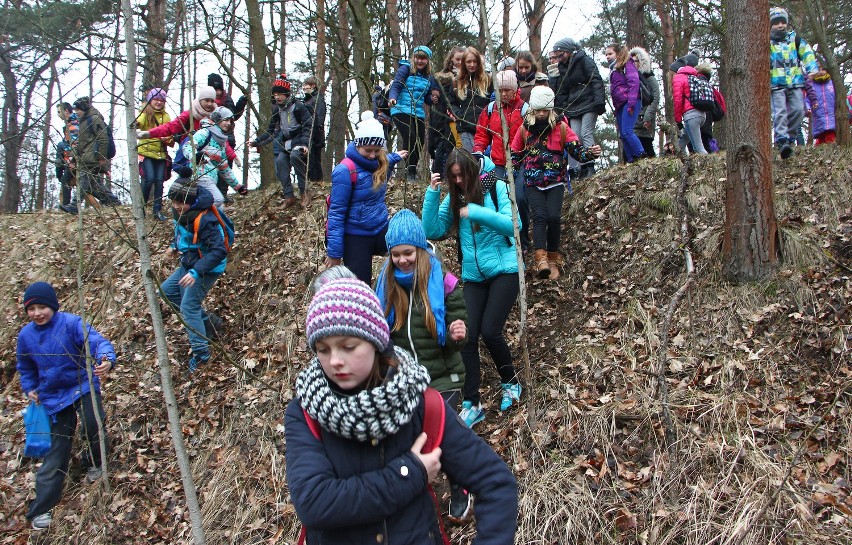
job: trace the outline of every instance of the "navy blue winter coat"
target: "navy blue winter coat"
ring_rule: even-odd
[[[356,164],[357,180],[353,187],[349,169],[344,164],[338,164],[332,172],[332,184],[327,226],[328,230],[327,255],[333,258],[343,258],[343,234],[365,236],[374,236],[388,225],[388,210],[385,202],[387,185],[386,179],[377,189],[373,189],[373,174],[378,167],[378,161],[362,157],[351,142],[346,149],[346,156]],[[388,153],[389,167],[387,177],[391,176],[393,167],[403,159],[396,153]]]
[[[90,392],[86,369],[83,323],[79,316],[57,311],[49,322],[41,326],[31,322],[22,328],[18,336],[16,354],[18,371],[22,388],[25,394],[35,390],[49,415],[53,415],[71,405],[82,396]],[[100,364],[103,357],[114,363],[116,359],[112,344],[88,324],[88,338],[90,354],[95,358],[94,364]],[[99,380],[96,376],[92,378],[95,388],[99,391]]]
[[[227,260],[227,250],[224,243],[224,232],[218,220],[212,212],[206,212],[201,218],[196,239],[194,221],[198,215],[212,207],[214,202],[212,194],[203,187],[197,187],[197,198],[187,214],[175,220],[173,247],[181,253],[181,265],[191,273],[195,271],[196,278],[209,273],[223,273],[225,269]]]
[[[285,415],[286,453],[286,472],[291,497],[299,518],[306,528],[308,544],[347,544],[440,545],[442,541],[432,500],[428,492],[426,470],[410,449],[423,429],[425,404],[422,400],[411,421],[395,434],[375,444],[345,439],[322,429],[322,442],[314,437],[307,424],[298,397],[289,403]],[[476,545],[510,545],[514,542],[518,504],[516,481],[508,467],[487,444],[462,423],[450,407],[446,405],[446,421],[442,444],[441,467],[453,482],[461,485],[476,496]]]

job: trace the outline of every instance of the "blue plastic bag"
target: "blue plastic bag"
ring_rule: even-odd
[[[51,429],[48,415],[43,404],[38,404],[31,400],[29,407],[24,412],[24,420],[26,431],[26,442],[24,454],[26,457],[38,458],[44,457],[49,451],[51,447]]]

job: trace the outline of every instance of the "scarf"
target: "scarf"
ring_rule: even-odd
[[[446,312],[444,286],[444,276],[440,262],[430,249],[430,271],[427,288],[430,306],[435,319],[438,345],[445,346],[446,340]],[[414,272],[404,273],[394,268],[394,276],[397,282],[409,291],[409,305],[413,305]],[[375,291],[383,309],[386,307],[385,276],[390,265],[390,260],[388,260],[382,270],[377,280]],[[395,321],[395,308],[391,307],[387,316],[388,325],[392,328]]]
[[[318,357],[314,357],[306,368],[298,376],[296,382],[296,392],[304,409],[325,430],[341,437],[361,442],[380,441],[398,432],[400,428],[410,422],[423,394],[431,380],[425,367],[416,363],[411,355],[403,349],[395,348],[395,353],[399,361],[397,368],[391,370],[382,385],[368,390],[362,390],[353,395],[348,395],[335,391],[330,384],[330,380],[323,371]]]
[[[540,120],[536,119],[534,123],[527,125],[527,130],[530,136],[532,136],[541,139],[545,132],[549,131],[553,127],[551,127],[548,119]]]
[[[224,134],[222,130],[219,126],[215,124],[210,124],[208,129],[212,137],[218,144],[224,148],[227,140],[227,135]]]
[[[206,118],[211,114],[208,112],[200,105],[200,101],[197,99],[193,99],[191,103],[191,108],[190,108],[193,118],[200,121],[202,119]]]
[[[776,43],[780,43],[788,41],[789,33],[787,30],[771,30],[770,35],[771,41]]]

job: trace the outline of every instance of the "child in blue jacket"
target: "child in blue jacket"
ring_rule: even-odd
[[[89,325],[76,315],[58,311],[59,304],[54,288],[46,282],[35,282],[24,291],[23,306],[31,322],[22,328],[17,340],[17,367],[22,389],[29,399],[43,405],[50,418],[51,430],[51,446],[36,476],[36,497],[31,504],[27,516],[35,530],[43,530],[52,523],[51,510],[59,503],[72,454],[72,442],[77,425],[78,415],[82,420],[88,447],[82,461],[89,483],[96,481],[102,474],[98,426],[94,411],[96,406],[102,422],[106,420],[101,398],[100,383],[115,365],[116,357],[111,343]],[[89,383],[86,367],[86,340],[92,359],[94,396]]]
[[[230,241],[222,222],[230,222],[214,206],[213,196],[206,189],[191,182],[188,178],[192,170],[187,168],[180,173],[181,177],[172,183],[167,196],[171,199],[175,220],[173,245],[166,251],[169,257],[180,254],[180,266],[162,284],[161,289],[171,304],[180,310],[192,352],[188,367],[190,374],[201,364],[208,362],[210,358],[208,332],[214,329],[210,323],[211,318],[202,306],[204,298],[225,270]]]
[[[342,278],[323,283],[308,307],[305,330],[309,347],[316,355],[296,379],[296,398],[289,403],[285,414],[286,474],[292,502],[306,532],[307,543],[341,544],[386,543],[401,545],[443,544],[433,501],[427,486],[441,471],[477,496],[475,544],[513,544],[517,522],[517,485],[509,468],[485,442],[460,422],[454,410],[444,402],[443,438],[439,447],[424,453],[425,392],[430,380],[427,370],[402,348],[391,349],[389,328],[378,299],[369,287],[358,279]],[[319,428],[314,435],[306,417],[306,413]]]

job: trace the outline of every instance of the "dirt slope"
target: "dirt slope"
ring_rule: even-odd
[[[664,424],[657,372],[662,321],[669,301],[686,278],[675,201],[679,162],[661,159],[608,170],[578,185],[564,209],[566,274],[556,283],[531,282],[528,287],[527,339],[532,363],[521,408],[502,414],[496,409],[498,379],[488,365],[483,399],[489,416],[477,431],[512,465],[521,486],[520,543],[750,543],[839,543],[852,541],[850,485],[852,334],[850,306],[852,246],[852,156],[825,145],[776,166],[776,213],[782,226],[784,262],[775,277],[758,285],[731,286],[721,279],[719,245],[724,209],[724,165],[718,157],[699,161],[699,172],[690,184],[691,246],[696,262],[695,285],[673,316],[665,375],[673,424]],[[0,303],[3,357],[0,450],[0,543],[188,543],[190,534],[155,365],[152,335],[134,252],[128,243],[129,209],[106,218],[86,213],[83,268],[86,313],[121,353],[121,366],[105,388],[114,453],[110,461],[112,494],[83,483],[75,462],[52,530],[32,539],[23,516],[31,496],[35,464],[22,456],[22,397],[14,370],[14,339],[25,318],[16,301],[26,284],[40,278],[55,283],[65,308],[78,313],[76,221],[58,212],[1,217]],[[281,421],[295,375],[307,360],[302,333],[307,287],[322,260],[323,202],[315,198],[310,212],[287,212],[272,193],[254,192],[233,207],[239,237],[226,275],[213,290],[208,304],[226,318],[228,328],[214,362],[189,379],[182,375],[188,346],[173,317],[168,319],[175,379],[210,543],[293,543],[298,530],[287,494]],[[395,184],[390,192],[394,209],[420,201],[417,189]],[[168,244],[169,226],[153,225],[149,238],[160,251]],[[517,310],[508,330],[520,362]],[[469,543],[473,525],[452,530],[458,542]],[[667,429],[677,440],[669,450],[664,442]],[[456,251],[441,243],[450,262]]]

